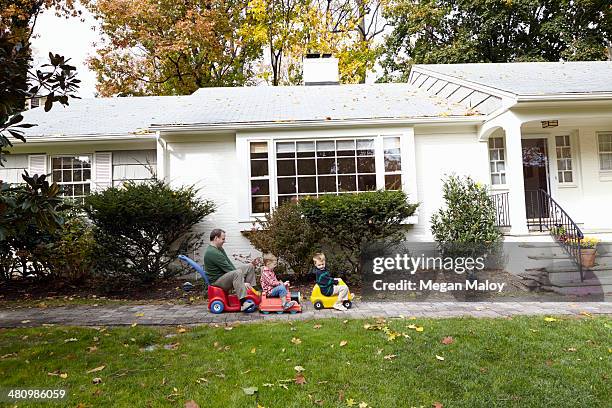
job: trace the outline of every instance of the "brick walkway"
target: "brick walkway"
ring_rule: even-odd
[[[594,302],[576,303],[554,302],[486,302],[470,303],[448,302],[396,303],[357,302],[352,309],[346,312],[331,310],[315,311],[309,302],[304,302],[304,311],[300,314],[273,314],[265,315],[258,312],[249,314],[237,313],[225,313],[217,316],[209,312],[205,305],[135,305],[113,306],[71,306],[42,309],[37,308],[11,309],[0,309],[0,327],[16,327],[39,326],[43,324],[53,324],[75,326],[118,326],[136,324],[143,325],[166,325],[227,324],[235,322],[252,322],[324,318],[334,318],[407,317],[411,316],[441,318],[464,316],[492,318],[519,315],[558,315],[603,314],[612,315],[612,302]]]

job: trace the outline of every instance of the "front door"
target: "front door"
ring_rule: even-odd
[[[547,140],[543,138],[536,139],[522,139],[523,167],[527,219],[544,218],[548,217],[548,210],[547,206],[543,205],[538,190],[543,190],[549,194],[548,158],[547,151]]]

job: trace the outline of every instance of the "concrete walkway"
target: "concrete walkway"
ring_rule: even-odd
[[[376,302],[358,302],[347,312],[328,310],[315,311],[309,302],[303,302],[304,309],[302,313],[293,315],[285,314],[273,314],[265,315],[258,312],[249,314],[239,313],[225,313],[218,315],[210,313],[205,305],[151,305],[95,306],[73,306],[46,308],[0,309],[0,327],[25,327],[49,324],[76,326],[121,326],[136,323],[140,325],[168,325],[229,324],[236,322],[286,321],[301,319],[336,318],[406,317],[414,316],[421,317],[443,318],[465,316],[491,318],[521,315],[612,315],[612,302],[567,303],[563,302],[481,302],[475,303],[453,302],[386,303]]]

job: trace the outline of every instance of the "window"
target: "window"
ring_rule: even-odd
[[[376,190],[376,175],[374,138],[358,139],[326,140],[288,141],[276,142],[276,161],[278,204],[294,200],[303,196],[318,196],[322,194],[337,194],[353,192]],[[394,156],[390,154],[390,161],[395,160]]]
[[[612,133],[599,133],[598,136],[598,144],[600,164],[600,170],[605,171],[612,170]]]
[[[270,197],[269,180],[268,157],[268,146],[267,142],[252,142],[250,145],[250,177],[251,199],[251,213],[265,213],[270,211]]]
[[[84,155],[80,156],[64,156],[52,158],[52,180],[62,187],[62,196],[73,198],[77,201],[83,202],[83,198],[90,193],[91,183],[91,166],[92,160],[90,155]]]
[[[556,146],[557,165],[558,177],[558,181],[560,184],[565,183],[573,183],[573,171],[571,150],[570,141],[570,135],[555,136]]]
[[[400,137],[385,137],[383,141],[385,174],[385,190],[401,190],[402,186],[401,173],[401,162]]]
[[[22,175],[24,171],[28,169],[28,155],[22,154],[12,155],[14,154],[9,154],[5,156],[6,160],[4,163],[4,167],[0,167],[0,180],[6,183],[11,184],[18,184],[23,183]]]
[[[151,180],[156,172],[156,150],[142,150],[138,151],[115,151],[112,153],[113,169],[113,186],[120,186],[126,181],[143,182],[141,181]]]
[[[503,137],[495,137],[489,139],[489,157],[490,163],[491,185],[502,185],[506,184],[505,159],[505,150]]]

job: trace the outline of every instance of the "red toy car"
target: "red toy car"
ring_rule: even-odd
[[[219,314],[225,311],[230,312],[236,312],[240,311],[241,307],[240,301],[236,295],[232,294],[228,294],[221,288],[210,284],[207,276],[203,267],[185,255],[179,255],[179,259],[187,263],[199,273],[206,282],[208,289],[207,295],[208,299],[208,307],[211,312],[215,314]],[[247,292],[247,300],[244,302],[250,302],[254,304],[245,311],[247,312],[252,312],[256,310],[261,301],[261,298],[258,292],[252,288],[249,288]]]
[[[261,302],[259,306],[259,310],[264,314],[275,313],[281,314],[285,312],[295,314],[302,311],[301,301],[301,297],[299,292],[287,293],[285,301],[295,300],[296,304],[287,310],[283,310],[282,305],[284,303],[280,297],[269,297],[264,294],[261,295]]]

